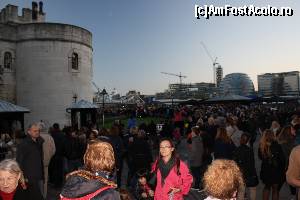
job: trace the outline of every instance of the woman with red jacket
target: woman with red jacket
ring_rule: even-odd
[[[170,200],[168,199],[177,200],[183,200],[184,195],[188,194],[192,184],[193,178],[189,171],[187,165],[182,161],[179,158],[175,151],[174,145],[170,139],[162,139],[159,146],[160,152],[158,158],[155,162],[152,168],[152,172],[156,173],[156,185],[154,197],[154,200]]]

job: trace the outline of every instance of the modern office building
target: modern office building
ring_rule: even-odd
[[[299,96],[300,87],[299,72],[300,71],[290,71],[292,72],[273,73],[269,73],[258,75],[258,94],[261,96]]]
[[[216,87],[219,87],[221,82],[223,78],[223,70],[221,66],[222,65],[218,65],[218,67],[216,69]]]
[[[249,96],[254,94],[254,87],[253,83],[247,74],[241,73],[230,73],[232,74],[227,74],[222,80],[220,84],[219,91],[219,96],[234,95]]]

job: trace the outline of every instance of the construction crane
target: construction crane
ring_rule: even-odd
[[[187,76],[181,74],[181,72],[178,74],[163,72],[160,73],[173,76],[175,76],[179,77],[180,81],[180,87],[182,84],[182,78],[187,78]]]
[[[100,96],[100,90],[98,86],[97,86],[95,82],[92,81],[92,83],[97,90],[97,95]]]
[[[205,44],[203,43],[205,42],[201,42],[201,44],[203,47],[205,51],[211,60],[213,64],[213,77],[214,81],[213,79],[214,84],[216,84],[216,65],[219,65],[219,63],[217,63],[217,57],[213,58],[209,52]]]

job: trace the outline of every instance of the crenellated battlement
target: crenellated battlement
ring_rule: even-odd
[[[6,7],[1,10],[0,15],[0,23],[28,23],[45,22],[45,18],[46,14],[43,11],[43,2],[40,1],[39,3],[35,2],[32,2],[32,9],[28,8],[23,8],[22,11],[22,16],[18,16],[18,6],[8,4]]]

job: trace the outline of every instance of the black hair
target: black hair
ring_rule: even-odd
[[[54,129],[59,129],[60,128],[58,123],[54,123],[53,126]]]
[[[147,179],[148,175],[148,170],[144,168],[139,170],[136,172],[137,177],[139,178],[146,177]]]
[[[180,175],[180,160],[179,156],[176,151],[175,146],[172,140],[171,139],[166,137],[167,138],[162,138],[159,143],[159,145],[164,141],[168,141],[170,144],[173,149],[174,147],[174,151],[172,153],[172,158],[175,158],[176,171],[177,175]],[[160,152],[159,153],[158,158],[157,160],[159,161],[161,159]],[[157,171],[158,166],[158,162],[157,164],[156,162],[155,171]]]

